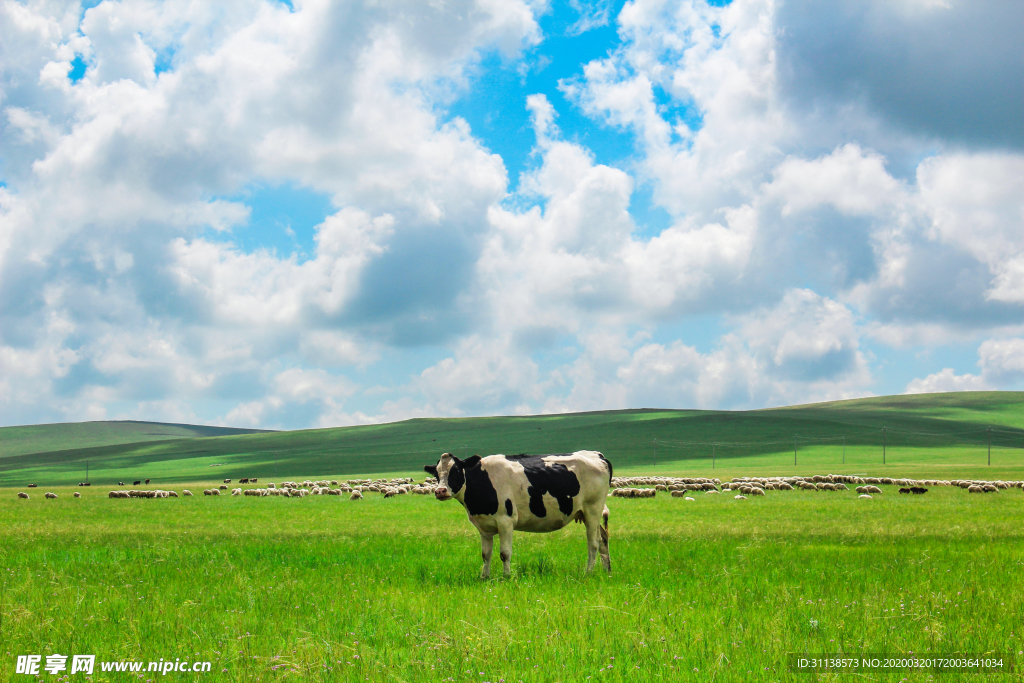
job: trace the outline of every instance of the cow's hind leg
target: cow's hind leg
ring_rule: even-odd
[[[592,572],[599,551],[600,543],[599,538],[600,522],[597,516],[589,514],[584,514],[584,522],[586,527],[588,547],[588,555],[587,572]]]
[[[499,553],[503,566],[504,576],[508,577],[510,574],[510,563],[512,552],[512,547],[513,527],[511,522],[499,525]]]
[[[481,579],[488,579],[490,574],[490,570],[493,548],[493,541],[494,535],[481,532],[481,540],[483,565],[481,573]]]
[[[611,574],[611,566],[609,550],[609,532],[608,527],[609,511],[606,505],[602,515],[603,525],[598,526],[600,544],[599,551],[603,565],[608,573]]]

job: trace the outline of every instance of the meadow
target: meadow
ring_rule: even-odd
[[[346,497],[107,499],[112,482],[152,477],[152,488],[201,491],[224,478],[259,476],[262,483],[284,479],[425,476],[420,468],[441,453],[554,452],[596,447],[615,464],[615,475],[735,476],[839,473],[878,477],[1024,479],[1024,393],[998,392],[871,399],[747,412],[638,410],[546,416],[427,420],[349,428],[258,433],[143,422],[0,428],[0,682],[37,679],[14,672],[18,655],[95,654],[98,661],[210,661],[210,673],[167,673],[170,679],[234,681],[444,681],[472,683],[623,681],[974,680],[967,672],[906,671],[816,675],[790,672],[788,654],[1004,654],[1024,663],[1024,494],[1019,488],[982,496],[940,486],[921,496],[899,495],[892,486],[870,501],[853,493],[777,492],[740,502],[727,495],[627,500],[610,498],[612,574],[585,574],[586,546],[580,526],[545,535],[515,534],[512,577],[480,581],[480,540],[458,504],[415,495],[350,501]],[[102,673],[98,665],[92,677],[42,674],[38,680],[155,681],[165,677],[154,673]],[[78,488],[88,462],[93,486]]]
[[[892,486],[873,500],[859,500],[854,493],[769,492],[766,497],[737,502],[727,495],[699,495],[693,503],[662,495],[650,500],[610,499],[613,573],[585,575],[586,545],[581,527],[546,535],[516,534],[512,577],[480,581],[479,539],[458,504],[415,495],[350,501],[346,497],[107,499],[105,489],[56,488],[59,499],[16,500],[13,490],[0,490],[0,656],[0,681],[35,680],[12,672],[18,654],[94,654],[98,661],[182,659],[213,662],[211,674],[169,673],[170,678],[236,681],[513,681],[806,680],[815,677],[788,672],[787,653],[1018,653],[1024,650],[1024,549],[1024,496],[1019,489],[981,496],[950,488],[934,488],[925,496],[898,495]],[[160,675],[95,672],[89,681],[159,680]],[[929,680],[930,671],[869,674],[876,680]],[[946,672],[943,680],[965,680],[973,674]]]

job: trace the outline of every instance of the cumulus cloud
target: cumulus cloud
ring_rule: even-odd
[[[938,2],[808,4],[802,1],[738,0],[721,7],[701,0],[629,2],[615,18],[608,2],[572,2],[569,37],[615,20],[619,41],[557,86],[577,110],[570,121],[548,92],[525,96],[535,141],[530,164],[512,191],[505,163],[463,119],[445,114],[492,51],[508,62],[532,60],[545,45],[538,18],[546,4],[487,0],[281,3],[235,0],[210,6],[179,0],[81,6],[74,2],[0,4],[0,410],[2,423],[128,416],[264,426],[322,426],[421,416],[656,406],[751,407],[864,395],[879,388],[867,347],[932,347],[954,340],[978,345],[978,373],[949,367],[908,385],[907,391],[1019,386],[1024,290],[1024,223],[1019,4],[994,1],[975,8]],[[280,182],[327,197],[333,207],[315,227],[308,256],[243,246],[252,213],[243,189]],[[580,113],[635,145],[625,160],[605,160],[575,131]],[[653,235],[636,229],[638,188],[669,218]],[[721,331],[711,339],[678,331],[711,316]]]
[[[980,371],[978,375],[967,373],[959,375],[951,368],[945,368],[924,378],[911,381],[906,388],[906,393],[927,393],[949,391],[1020,389],[1024,384],[1024,339],[1020,338],[986,340],[980,345],[978,351]]]

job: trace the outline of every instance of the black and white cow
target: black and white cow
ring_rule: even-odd
[[[513,531],[549,532],[561,529],[572,521],[583,522],[586,527],[588,543],[588,572],[592,570],[598,553],[606,570],[611,571],[608,539],[608,509],[605,504],[612,475],[612,465],[602,454],[595,451],[579,451],[569,454],[543,455],[493,455],[482,458],[478,454],[463,460],[445,452],[436,465],[426,465],[424,470],[438,479],[435,496],[441,502],[454,498],[465,507],[470,521],[481,535],[483,563],[481,578],[489,578],[494,536],[499,536],[501,558],[505,575],[509,575]]]

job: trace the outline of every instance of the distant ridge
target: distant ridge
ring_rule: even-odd
[[[129,420],[74,422],[5,427],[0,427],[0,459],[30,454],[158,441],[204,437],[233,436],[247,434],[267,433],[273,430],[248,429],[187,424]]]
[[[273,481],[285,476],[318,477],[391,472],[417,473],[446,451],[462,457],[500,453],[557,453],[590,448],[607,454],[618,468],[642,467],[648,469],[674,462],[690,470],[728,466],[732,462],[759,462],[792,468],[798,456],[802,468],[869,467],[875,463],[921,459],[977,465],[1024,463],[1024,392],[966,392],[958,393],[877,397],[762,410],[741,411],[636,409],[540,415],[449,418],[416,418],[394,423],[277,432],[152,422],[104,422],[0,428],[0,486],[72,483],[89,479],[98,483],[149,478],[162,483],[259,476]]]

